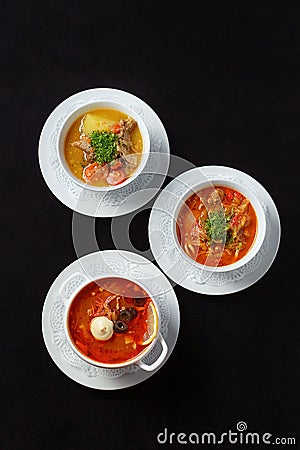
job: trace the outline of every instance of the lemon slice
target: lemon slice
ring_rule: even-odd
[[[153,341],[157,334],[158,328],[158,317],[156,309],[153,303],[151,302],[150,302],[147,309],[147,321],[146,319],[147,326],[147,330],[144,334],[142,340],[140,344],[144,346],[149,344]]]

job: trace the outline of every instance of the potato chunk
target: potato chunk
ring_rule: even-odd
[[[116,122],[113,120],[109,119],[104,116],[100,115],[96,112],[91,112],[86,114],[83,118],[81,123],[80,132],[86,135],[88,135],[93,131],[97,130],[102,131],[111,131],[111,126]]]

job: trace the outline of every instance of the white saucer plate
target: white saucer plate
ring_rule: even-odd
[[[78,383],[91,388],[102,390],[114,390],[126,388],[140,383],[152,376],[166,363],[172,352],[176,343],[179,331],[180,317],[178,302],[174,291],[169,281],[161,271],[151,262],[147,259],[128,251],[109,250],[88,254],[73,262],[60,273],[51,286],[45,300],[42,315],[42,331],[45,344],[50,356],[61,371],[71,379]],[[126,275],[147,287],[155,299],[159,309],[161,320],[160,331],[168,346],[168,352],[160,366],[150,372],[146,371],[134,365],[118,369],[103,369],[87,363],[77,356],[68,343],[64,331],[63,321],[64,313],[64,303],[58,292],[62,285],[72,274],[76,274],[65,291],[67,298],[85,280],[79,273],[87,274],[92,278],[104,276],[108,273],[126,277]],[[156,360],[160,352],[159,344],[158,342],[144,360],[148,364]]]
[[[47,185],[54,195],[65,205],[74,211],[93,217],[109,217],[118,216],[129,213],[138,209],[150,201],[162,184],[168,171],[170,154],[168,138],[163,124],[153,109],[142,100],[130,93],[121,90],[108,88],[97,88],[79,92],[71,96],[58,105],[48,117],[41,132],[39,143],[39,161],[42,174]],[[75,183],[68,175],[59,162],[56,149],[59,131],[61,125],[68,114],[84,103],[103,101],[116,101],[133,109],[144,121],[148,129],[150,140],[150,154],[146,165],[142,172],[130,183],[120,189],[104,192],[99,192],[83,188]]]
[[[269,269],[277,253],[280,241],[281,230],[279,216],[275,205],[270,195],[260,183],[250,176],[243,172],[233,168],[222,166],[204,166],[189,170],[181,174],[169,183],[161,192],[154,204],[150,215],[148,231],[151,250],[159,266],[170,279],[189,290],[203,294],[214,295],[220,295],[229,294],[240,291],[256,283]],[[220,184],[227,181],[234,181],[243,185],[256,195],[262,206],[266,217],[266,232],[264,241],[258,253],[246,264],[235,270],[224,272],[215,272],[200,270],[198,265],[193,261],[183,257],[175,242],[174,231],[174,208],[193,179],[194,183],[200,173],[208,180],[220,180]]]

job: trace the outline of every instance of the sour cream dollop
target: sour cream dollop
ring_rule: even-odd
[[[110,339],[113,334],[113,322],[106,317],[104,316],[94,318],[91,322],[90,327],[91,332],[95,339],[100,340],[106,340]]]

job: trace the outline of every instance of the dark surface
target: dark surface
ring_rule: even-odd
[[[238,421],[247,421],[249,431],[270,432],[275,437],[299,437],[299,300],[298,296],[299,172],[300,117],[299,12],[289,1],[290,8],[267,2],[264,6],[250,2],[201,2],[197,10],[185,3],[170,19],[171,8],[156,2],[100,3],[51,2],[46,6],[34,0],[20,4],[9,2],[1,6],[2,146],[1,180],[2,184],[2,233],[1,366],[2,384],[1,415],[2,449],[152,449],[158,447],[156,437],[166,426],[170,432],[221,432],[235,429]],[[76,92],[95,87],[111,87],[125,90],[141,98],[155,110],[164,124],[169,137],[171,152],[200,166],[209,164],[226,165],[245,171],[264,185],[274,199],[281,217],[283,235],[277,258],[267,274],[255,285],[237,294],[218,297],[204,296],[176,287],[181,314],[181,329],[175,350],[162,369],[144,383],[125,390],[106,392],[86,388],[67,378],[52,361],[44,345],[41,329],[41,315],[44,299],[51,284],[59,273],[76,258],[71,236],[72,212],[52,195],[43,179],[38,166],[37,150],[40,131],[49,114],[63,100]],[[136,246],[147,247],[147,214],[133,225]],[[97,229],[101,231],[101,249],[113,248],[110,232],[110,219],[97,220]]]

